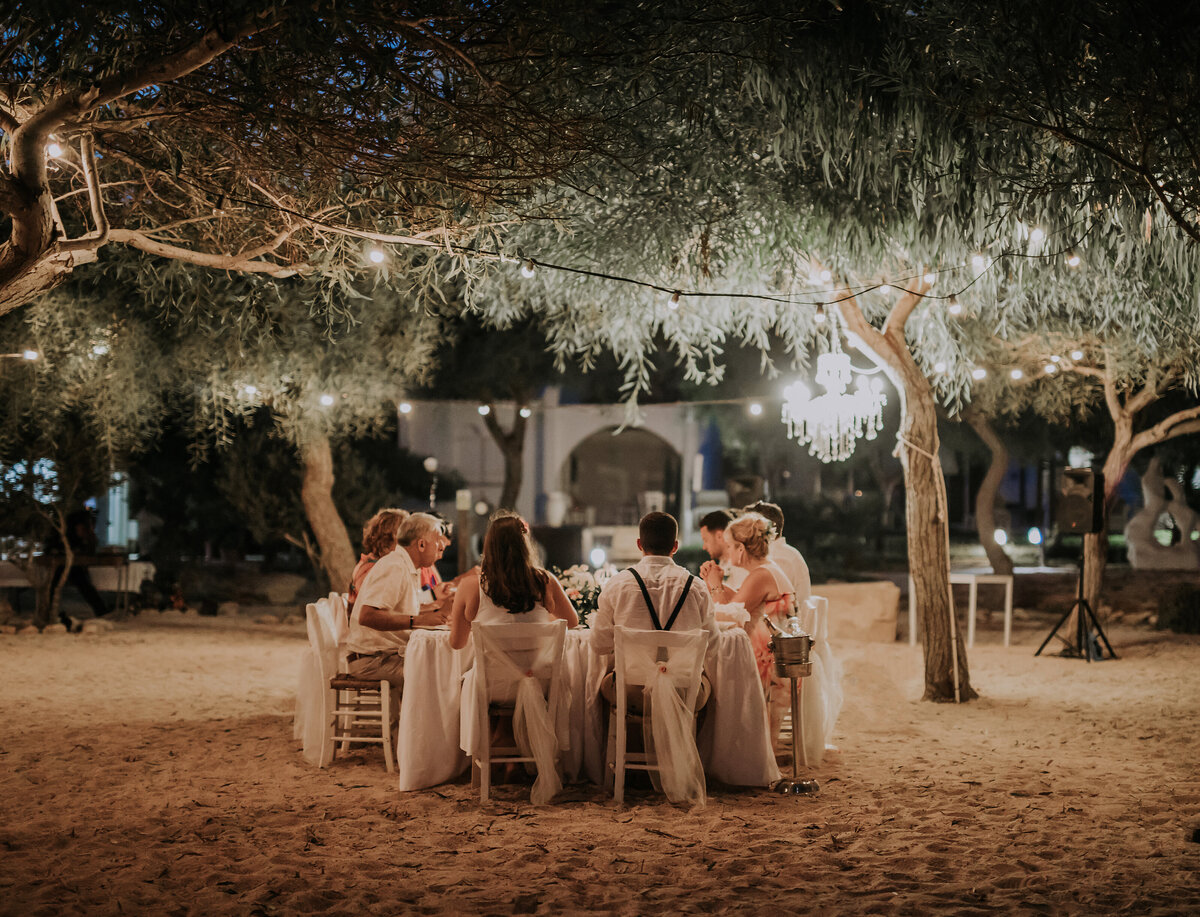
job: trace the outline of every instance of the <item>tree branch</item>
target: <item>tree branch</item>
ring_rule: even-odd
[[[311,266],[304,262],[286,265],[248,259],[234,255],[201,252],[157,241],[138,231],[125,229],[114,229],[109,232],[109,241],[126,244],[148,253],[212,269],[264,274],[277,278],[286,278],[309,272]]]
[[[58,247],[64,251],[71,251],[77,248],[93,250],[102,246],[107,242],[110,228],[108,218],[104,208],[101,190],[98,179],[98,175],[93,165],[95,153],[93,137],[86,133],[81,140],[81,163],[88,192],[91,212],[96,227],[95,231],[79,239],[60,242]]]
[[[1160,422],[1134,436],[1131,442],[1131,454],[1148,446],[1182,435],[1200,430],[1200,405],[1174,413]]]

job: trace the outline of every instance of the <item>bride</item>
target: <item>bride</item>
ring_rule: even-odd
[[[723,584],[723,572],[717,563],[710,561],[701,566],[701,574],[715,601],[722,604],[737,603],[742,605],[749,614],[748,629],[758,669],[768,703],[772,740],[776,741],[789,695],[788,683],[774,675],[773,657],[768,647],[770,633],[762,618],[765,613],[779,627],[795,610],[793,586],[779,566],[768,557],[773,534],[771,524],[765,517],[756,513],[745,513],[725,529],[726,552],[733,564],[748,571],[746,578],[736,591]]]

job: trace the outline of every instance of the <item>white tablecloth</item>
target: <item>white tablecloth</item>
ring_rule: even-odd
[[[459,745],[459,693],[462,676],[473,662],[470,648],[457,652],[450,648],[448,631],[416,631],[409,640],[405,662],[405,679],[397,737],[397,761],[400,791],[422,789],[452,780],[466,769],[470,761]],[[769,736],[764,700],[749,638],[741,627],[723,631],[705,666],[714,691],[697,741],[708,776],[732,785],[765,786],[779,778]],[[604,778],[605,726],[598,686],[611,663],[611,657],[597,657],[588,649],[589,631],[578,628],[567,633],[564,668],[572,696],[570,749],[564,753],[564,774],[569,781],[584,776],[599,784]]]

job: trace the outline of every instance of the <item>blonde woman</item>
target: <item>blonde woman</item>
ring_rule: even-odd
[[[725,528],[726,554],[734,565],[747,571],[747,576],[736,592],[722,583],[723,574],[720,566],[711,560],[701,566],[701,575],[717,603],[741,603],[750,615],[748,628],[760,676],[771,714],[772,738],[777,736],[782,709],[779,704],[787,697],[786,683],[774,677],[773,658],[767,646],[771,636],[762,617],[765,612],[777,625],[794,612],[794,588],[778,565],[769,559],[770,545],[774,537],[771,523],[763,516],[756,513],[745,513]]]

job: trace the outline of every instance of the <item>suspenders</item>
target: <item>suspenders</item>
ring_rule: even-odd
[[[682,592],[665,626],[662,625],[643,579],[633,567],[628,569],[640,587],[646,605],[656,630],[663,630],[670,631],[680,612],[689,593],[695,577],[690,573]]]

